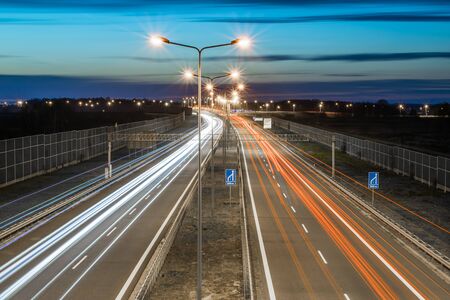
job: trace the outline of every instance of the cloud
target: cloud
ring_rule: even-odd
[[[223,17],[201,18],[190,19],[190,21],[195,22],[218,23],[243,23],[266,24],[275,24],[298,23],[318,22],[337,21],[368,22],[450,22],[450,15],[434,13],[415,13],[417,14],[409,13],[371,13],[373,14],[332,15],[310,16],[280,17],[273,18],[269,17]]]
[[[0,59],[4,59],[15,58],[22,58],[22,56],[10,55],[0,54]]]
[[[168,63],[180,61],[186,61],[186,59],[180,58],[156,58],[152,57],[136,56],[102,56],[104,57],[99,57],[97,58],[106,59],[110,59],[115,60],[113,59],[118,59],[122,60],[123,59],[128,60],[132,60],[140,62],[160,63]]]
[[[367,62],[390,61],[415,60],[420,59],[429,59],[433,58],[438,59],[450,59],[450,52],[405,52],[403,53],[358,53],[348,54],[326,55],[306,56],[289,54],[275,55],[236,56],[220,56],[206,57],[205,60],[212,61],[235,60],[250,62],[268,62],[291,61],[309,61],[313,62],[322,61],[335,61],[358,62]]]

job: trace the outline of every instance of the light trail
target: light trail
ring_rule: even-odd
[[[103,180],[105,175],[101,174],[82,183],[64,192],[25,210],[18,213],[0,222],[0,230],[4,229],[28,217],[53,205],[58,202],[63,200]],[[112,174],[116,174],[132,165],[149,158],[151,158],[148,163],[153,161],[163,155],[167,151],[176,147],[179,141],[174,141],[139,157],[114,168]],[[28,197],[75,178],[88,173],[105,166],[104,163],[100,166],[73,176],[50,186],[30,194],[21,197],[0,206],[0,210],[3,207],[17,202],[23,200]],[[187,130],[183,132],[188,135],[194,134],[195,130]],[[130,155],[128,155],[115,160],[116,161],[122,159]]]
[[[189,158],[195,157],[198,143],[198,137],[194,136],[165,158],[149,169],[107,196],[66,223],[0,267],[0,283],[3,283],[12,276],[33,262],[37,263],[28,270],[6,289],[0,294],[0,298],[6,298],[11,296],[26,285],[30,281],[43,271],[53,262],[62,255],[114,213],[126,205],[136,196],[150,186],[150,191],[154,191],[158,178],[164,178]],[[206,125],[202,130],[202,145],[206,145],[210,137],[211,126],[214,126],[215,132],[219,132],[222,127],[222,122],[217,121],[208,114],[205,114]],[[60,242],[64,242],[48,254],[44,253]]]
[[[258,138],[262,135],[258,132],[244,120],[240,118],[236,118],[255,138],[267,157],[270,164],[275,166],[276,170],[282,175],[285,180],[319,222],[324,229],[352,264],[365,279],[368,284],[379,297],[388,298],[395,297],[393,292],[367,261],[366,261],[342,232],[334,226],[333,222],[310,194],[311,193],[334,215],[370,250],[381,262],[389,270],[419,299],[423,299],[423,297],[411,283],[380,254],[381,250],[376,250],[373,245],[369,244],[363,236],[368,235],[362,228],[358,227],[357,229],[348,222],[347,217],[343,211],[339,211],[332,207],[334,203],[315,187],[313,183],[303,177],[300,171],[293,165],[278,151],[269,143],[262,138]]]

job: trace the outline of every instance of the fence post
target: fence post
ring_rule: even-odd
[[[334,134],[332,137],[332,176],[330,177],[334,178],[335,174],[335,147],[336,139]]]

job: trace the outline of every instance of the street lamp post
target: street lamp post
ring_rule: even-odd
[[[213,77],[205,76],[198,76],[198,74],[193,73],[189,71],[185,71],[184,76],[189,79],[195,77],[199,78],[208,79],[209,83],[205,87],[210,91],[211,101],[211,111],[213,110],[215,93],[214,92],[214,82],[215,80],[227,77],[237,78],[240,77],[240,73],[236,70],[232,70],[231,72],[221,75]],[[214,128],[212,125],[211,130],[211,179],[214,180]],[[215,193],[214,184],[212,184],[211,192],[212,208],[212,216],[214,216],[215,197]]]
[[[181,47],[192,49],[196,51],[198,55],[197,75],[198,79],[197,83],[198,85],[198,208],[197,206],[198,213],[197,228],[198,232],[197,247],[197,287],[196,292],[198,300],[201,300],[202,284],[202,201],[201,170],[201,118],[202,86],[201,82],[202,76],[202,72],[201,68],[202,64],[202,54],[205,50],[209,49],[235,45],[240,45],[244,47],[248,46],[251,42],[247,39],[235,39],[228,43],[219,44],[200,48],[195,46],[174,42],[162,36],[150,36],[150,42],[156,46],[162,46],[164,43]]]

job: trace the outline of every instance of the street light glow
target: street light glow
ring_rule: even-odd
[[[248,49],[251,45],[252,43],[250,38],[248,37],[241,37],[237,39],[236,39],[231,42],[231,44],[235,45],[242,49]]]
[[[194,75],[193,71],[189,69],[185,69],[183,72],[183,77],[188,80],[193,79]]]
[[[165,43],[170,43],[170,42],[167,38],[157,35],[151,35],[149,39],[151,44],[156,47],[160,47]]]
[[[239,83],[241,84],[238,84],[237,88],[239,89],[237,90],[243,91],[245,89],[245,85],[243,83]]]
[[[233,79],[238,79],[240,76],[241,75],[239,70],[235,69],[234,69],[230,71],[230,77]]]
[[[214,87],[212,83],[208,83],[206,86],[206,88],[208,91],[212,91]]]

